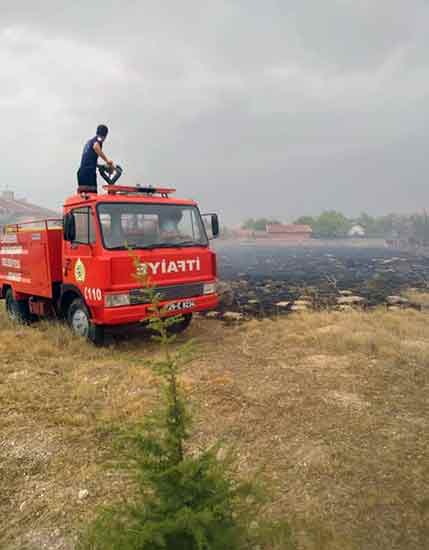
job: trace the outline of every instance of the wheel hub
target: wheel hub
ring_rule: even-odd
[[[89,327],[89,321],[87,316],[83,310],[78,310],[73,313],[71,325],[74,332],[79,335],[84,337],[88,337]]]

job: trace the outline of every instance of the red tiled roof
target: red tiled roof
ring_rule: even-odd
[[[267,233],[271,234],[298,233],[310,233],[313,231],[309,225],[297,224],[268,224],[266,228]]]

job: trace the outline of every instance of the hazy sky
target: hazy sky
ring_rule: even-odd
[[[336,208],[351,216],[365,210],[374,213],[417,210],[429,206],[428,156],[429,88],[429,2],[425,0],[252,0],[88,1],[0,1],[0,141],[2,160],[0,189],[6,185],[36,203],[59,208],[64,197],[74,190],[82,146],[94,134],[97,123],[106,123],[112,129],[104,150],[125,169],[121,183],[145,183],[176,186],[179,195],[198,199],[204,211],[217,211],[229,223],[249,216],[272,215],[287,221],[301,214]]]

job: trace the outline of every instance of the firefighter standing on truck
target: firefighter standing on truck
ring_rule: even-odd
[[[97,193],[97,180],[96,176],[97,162],[98,157],[101,157],[111,169],[114,169],[114,163],[102,152],[102,147],[108,133],[108,127],[104,125],[99,125],[97,128],[96,136],[90,139],[86,144],[83,150],[80,167],[77,173],[78,187],[78,192],[81,191]]]

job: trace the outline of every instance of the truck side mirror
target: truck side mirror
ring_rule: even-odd
[[[69,212],[64,216],[63,221],[63,237],[65,241],[69,241],[72,242],[74,241],[76,237],[76,233],[75,218],[73,214]]]
[[[218,215],[216,214],[212,214],[211,217],[212,234],[213,238],[217,238],[219,235],[219,222]]]
[[[218,215],[216,214],[203,214],[202,216],[204,220],[204,224],[208,233],[212,233],[209,235],[209,239],[213,239],[219,236],[219,224]],[[206,222],[206,218],[210,218],[210,222],[207,220]]]

